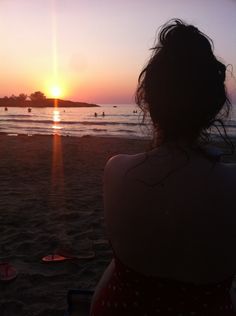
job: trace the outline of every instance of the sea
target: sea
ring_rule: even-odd
[[[0,133],[4,133],[10,136],[15,136],[23,134],[28,136],[39,135],[53,135],[57,134],[63,136],[73,136],[77,137],[86,136],[118,137],[127,138],[140,138],[149,139],[151,136],[151,127],[150,123],[142,123],[142,114],[137,105],[131,104],[103,104],[98,107],[68,107],[64,108],[40,107],[37,108],[33,107],[31,109],[20,107],[9,107],[6,109],[0,106]],[[227,132],[230,136],[236,136],[236,105],[233,105],[230,117],[225,123]]]

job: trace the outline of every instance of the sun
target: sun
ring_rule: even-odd
[[[67,83],[65,80],[66,79],[58,78],[50,78],[50,77],[44,81],[44,91],[46,91],[46,95],[48,98],[59,99],[63,99],[68,92],[68,88]]]
[[[58,86],[52,86],[50,90],[50,93],[53,98],[59,98],[61,96],[62,92],[60,87]]]

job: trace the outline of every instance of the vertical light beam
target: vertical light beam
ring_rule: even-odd
[[[58,53],[57,55],[58,49],[57,30],[57,25],[56,6],[56,0],[51,0],[52,8],[52,47],[52,56],[53,74],[53,78],[54,82],[57,82],[58,78]]]
[[[65,202],[64,185],[64,173],[63,162],[62,147],[61,136],[56,133],[53,135],[52,146],[52,164],[51,187],[51,207],[57,215],[63,214],[66,210]],[[56,2],[56,0],[51,0],[52,8],[51,7],[52,17],[52,50],[53,80],[55,84],[58,80],[58,53],[57,30]],[[58,239],[58,243],[63,245],[68,238],[64,225],[60,225],[60,229],[56,228]],[[55,96],[54,101],[54,114],[58,107],[58,100]],[[57,120],[53,125],[57,125]]]

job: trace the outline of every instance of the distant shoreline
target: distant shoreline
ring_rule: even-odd
[[[0,100],[0,107],[26,107],[30,108],[37,107],[37,108],[42,107],[55,107],[55,100],[50,98],[43,100],[38,101],[22,100],[6,100],[2,97]],[[100,107],[99,105],[91,103],[81,102],[76,102],[74,101],[57,99],[57,107]]]

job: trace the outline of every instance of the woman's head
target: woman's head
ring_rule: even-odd
[[[212,44],[211,40],[192,25],[188,25],[180,20],[172,20],[164,25],[159,35],[157,44],[153,49],[153,53],[148,63],[139,76],[139,82],[136,94],[136,102],[145,113],[150,113],[155,131],[161,142],[166,141],[171,141],[182,140],[192,143],[196,141],[202,133],[208,129],[212,124],[217,115],[225,104],[228,109],[229,104],[224,83],[225,79],[225,72],[226,68],[224,64],[217,60],[213,53]]]

